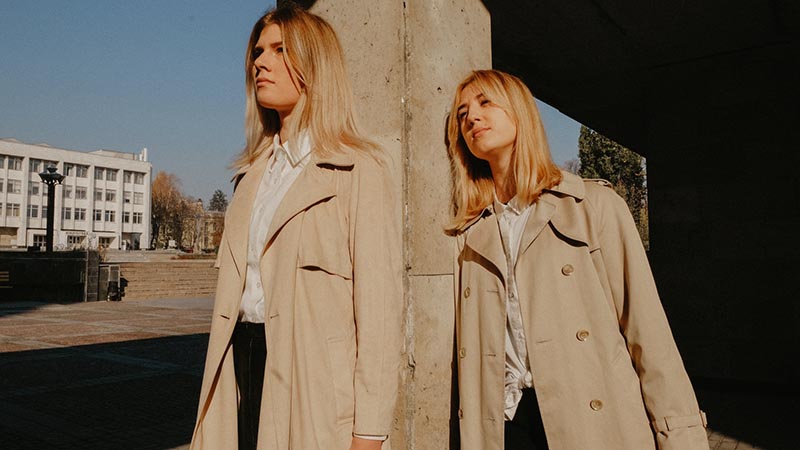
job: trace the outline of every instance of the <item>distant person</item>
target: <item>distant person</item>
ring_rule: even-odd
[[[292,5],[279,7],[258,19],[252,31],[246,58],[246,147],[236,162],[236,189],[228,210],[218,258],[219,277],[199,409],[191,448],[207,450],[244,449],[335,450],[381,449],[390,432],[398,388],[402,346],[402,299],[400,241],[395,221],[400,215],[392,196],[389,171],[382,150],[358,133],[342,50],[332,27],[321,18]]]
[[[554,449],[579,450],[707,450],[706,418],[699,408],[666,319],[636,226],[624,201],[603,180],[587,180],[559,170],[551,159],[545,134],[533,96],[520,79],[499,71],[483,70],[472,72],[457,88],[447,128],[448,148],[453,167],[455,212],[447,231],[457,237],[457,331],[461,448],[465,450],[531,450]]]

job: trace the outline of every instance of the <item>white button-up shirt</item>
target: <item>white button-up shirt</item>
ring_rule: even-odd
[[[291,186],[308,163],[311,145],[308,135],[304,133],[298,138],[298,145],[281,144],[279,134],[274,135],[272,151],[260,183],[252,209],[249,232],[245,284],[238,319],[243,322],[264,323],[265,319],[264,302],[264,293],[260,271],[260,260],[266,245],[267,231],[280,204]]]
[[[535,205],[522,206],[516,196],[506,204],[501,203],[495,198],[494,209],[497,216],[502,243],[507,265],[506,302],[505,373],[505,385],[504,412],[506,420],[512,420],[522,397],[522,389],[532,387],[532,375],[530,369],[524,330],[520,308],[519,295],[516,282],[515,269],[521,239],[526,223]]]

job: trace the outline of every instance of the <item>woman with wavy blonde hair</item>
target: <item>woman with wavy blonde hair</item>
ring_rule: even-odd
[[[705,415],[699,408],[667,323],[636,227],[624,201],[603,180],[587,180],[558,170],[551,160],[544,130],[532,95],[520,79],[498,71],[482,70],[471,73],[457,88],[448,124],[448,147],[452,165],[454,216],[446,231],[456,237],[456,317],[461,450],[607,449],[622,450],[708,450]]]
[[[235,194],[227,211],[217,264],[220,270],[197,420],[192,441],[192,449],[376,450],[387,447],[398,385],[402,346],[402,266],[396,220],[399,214],[391,192],[392,183],[381,150],[358,132],[341,46],[331,26],[323,19],[289,3],[262,16],[253,27],[246,57],[246,146],[233,165],[237,169]]]

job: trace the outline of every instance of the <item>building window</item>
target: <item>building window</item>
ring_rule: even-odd
[[[33,246],[36,247],[46,247],[46,235],[36,234],[33,237]]]
[[[86,199],[87,197],[87,188],[82,186],[76,186],[75,189],[75,198],[78,199]]]
[[[66,176],[70,176],[73,174],[74,170],[74,165],[72,164],[65,163],[64,166],[64,175]]]
[[[143,213],[139,212],[134,212],[133,215],[133,223],[136,224],[141,224],[143,219]]]
[[[70,199],[72,198],[72,194],[73,188],[70,186],[63,186],[63,197],[66,199]]]
[[[8,180],[7,183],[7,192],[10,194],[20,194],[21,192],[21,181],[19,180]]]
[[[73,246],[77,246],[81,245],[83,240],[83,236],[73,235],[68,235],[67,238],[67,244]]]
[[[41,183],[37,181],[29,181],[28,194],[31,195],[39,195],[39,186]]]
[[[19,157],[9,157],[8,160],[8,170],[17,170],[17,171],[21,170],[22,164],[23,159]]]
[[[130,223],[130,212],[123,212],[123,223]]]
[[[74,220],[79,221],[85,221],[86,217],[86,209],[84,208],[75,208],[75,211]]]
[[[116,181],[117,177],[117,170],[111,169],[106,169],[106,180],[109,181]]]
[[[138,192],[134,192],[133,197],[134,203],[135,205],[139,205],[143,204],[143,193]]]
[[[102,201],[104,197],[103,194],[103,190],[101,189],[95,189],[94,198],[95,201]]]
[[[134,173],[134,183],[137,184],[141,185],[144,184],[144,174],[142,173]]]
[[[79,178],[87,178],[88,174],[88,166],[82,165],[76,165],[75,168],[76,174],[75,176]]]
[[[1,194],[4,190],[5,184],[3,179],[1,177],[0,180],[0,192]]]
[[[15,203],[8,203],[6,206],[6,216],[11,217],[19,217],[20,213],[20,205]]]
[[[105,193],[105,200],[111,202],[117,201],[116,200],[116,191],[114,190],[106,190]]]
[[[94,212],[94,221],[99,222],[103,221],[102,220],[102,210],[95,209]]]
[[[128,171],[124,171],[123,175],[123,179],[124,183],[131,183],[132,181],[132,173]]]
[[[28,205],[27,208],[27,217],[32,218],[37,218],[38,216],[38,206],[36,205]]]
[[[62,207],[62,220],[71,220],[72,218],[72,209],[68,207]]]
[[[42,165],[42,161],[37,159],[30,159],[29,162],[29,168],[30,172],[40,173],[43,170]]]
[[[41,215],[42,219],[47,219],[48,209],[46,205],[42,205],[41,210]]]
[[[115,222],[115,211],[111,210],[106,210],[105,213],[105,221],[108,222]]]
[[[0,169],[4,168],[5,164],[5,155],[0,155]]]
[[[124,196],[123,194],[124,202],[125,203],[129,203],[131,202],[132,194],[130,191],[124,191]]]
[[[106,248],[110,247],[114,238],[112,237],[100,237],[99,240],[99,246],[105,248]]]
[[[103,180],[104,170],[103,168],[96,167],[95,170],[95,179],[98,180]]]
[[[0,215],[3,215],[3,205],[4,204],[0,203]]]

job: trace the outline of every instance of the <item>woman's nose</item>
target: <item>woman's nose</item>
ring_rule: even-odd
[[[263,69],[268,71],[272,71],[271,70],[269,66],[266,55],[266,51],[256,58],[254,62],[254,66],[258,69]]]

